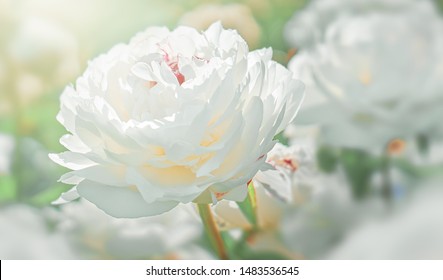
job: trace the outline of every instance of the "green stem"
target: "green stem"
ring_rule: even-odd
[[[254,230],[258,228],[257,207],[257,201],[255,189],[254,185],[252,181],[250,181],[247,186],[247,196],[245,200],[241,202],[237,202],[238,205],[242,212],[246,217],[248,220],[252,225]]]
[[[391,160],[391,156],[389,150],[389,143],[385,145],[384,151],[382,157],[381,167],[382,181],[382,194],[388,204],[392,201],[393,192],[392,187],[392,182],[390,174],[391,164],[392,164]]]
[[[382,194],[388,203],[392,200],[392,184],[391,180],[390,171],[391,160],[388,154],[387,156],[383,159],[382,166],[382,173],[383,183]]]
[[[204,225],[206,233],[213,247],[217,253],[220,259],[227,260],[228,256],[225,248],[223,240],[216,224],[210,208],[208,204],[197,204],[200,216]]]

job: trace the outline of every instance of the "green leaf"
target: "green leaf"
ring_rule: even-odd
[[[223,240],[225,245],[225,250],[226,248],[229,258],[230,259],[238,259],[236,252],[238,244],[238,241],[234,239],[228,231],[221,231],[220,234]]]
[[[39,193],[30,199],[30,202],[34,205],[39,206],[43,206],[48,205],[59,197],[61,193],[66,192],[69,187],[65,185],[59,184],[57,184]]]
[[[422,135],[418,135],[416,139],[416,142],[418,149],[422,155],[427,155],[429,151],[429,145],[430,147],[429,139],[426,135],[420,134]]]
[[[280,143],[287,146],[289,141],[289,139],[288,138],[284,136],[283,131],[281,132],[275,136],[273,140],[276,140]]]
[[[377,168],[378,161],[372,158],[370,154],[369,154],[364,151],[356,149],[343,149],[340,156],[340,161],[344,168],[346,176],[348,180],[351,185],[353,194],[356,199],[361,199],[365,198],[368,194],[370,190],[370,178]]]
[[[337,167],[338,161],[338,155],[339,157],[337,150],[330,147],[324,146],[323,146],[318,149],[317,154],[317,159],[319,167],[321,170],[327,173],[331,173],[335,171]]]
[[[392,165],[393,165],[409,176],[419,179],[424,179],[433,177],[437,177],[441,176],[442,173],[443,175],[443,164],[423,165],[418,166],[404,159],[392,159]]]
[[[254,228],[258,228],[257,209],[257,202],[255,189],[252,181],[247,185],[248,189],[247,196],[245,200],[241,202],[237,202],[238,205],[242,212],[250,223],[252,224]]]
[[[8,175],[0,175],[0,202],[4,202],[14,200],[16,197],[16,183],[13,177]]]

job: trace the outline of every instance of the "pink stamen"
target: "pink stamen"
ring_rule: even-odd
[[[179,72],[178,61],[177,57],[171,58],[167,52],[163,50],[164,54],[164,60],[168,66],[172,71],[175,76],[176,76],[177,80],[180,85],[185,81],[185,78],[183,74]]]
[[[293,172],[295,172],[297,169],[297,164],[291,159],[285,158],[287,159],[283,159],[283,162],[286,166],[287,167]]]

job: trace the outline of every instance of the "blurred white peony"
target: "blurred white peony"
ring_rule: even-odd
[[[351,232],[342,243],[329,254],[327,258],[336,259],[443,259],[443,219],[441,213],[443,213],[443,191],[441,188],[441,180],[433,186],[420,186],[419,191],[392,215],[381,219],[365,223]]]
[[[385,208],[381,200],[368,200],[358,203],[354,201],[350,192],[350,188],[342,176],[338,174],[326,176],[324,175],[317,179],[317,192],[308,200],[296,207],[286,208],[281,223],[280,232],[284,245],[295,254],[307,259],[321,259],[337,245],[347,234],[350,230],[363,221],[374,216],[378,216],[384,213]]]
[[[13,136],[11,135],[0,133],[0,175],[7,174],[9,174],[11,170],[12,161],[12,157],[15,146],[15,141]]]
[[[342,17],[351,16],[366,16],[375,13],[388,15],[394,13],[400,12],[428,14],[432,17],[436,17],[436,12],[431,2],[426,0],[373,0],[369,1],[365,0],[311,0],[306,7],[296,12],[285,26],[284,34],[287,41],[291,46],[302,49],[314,47],[319,43],[324,42],[329,25]]]
[[[9,95],[16,94],[21,105],[30,103],[44,93],[55,87],[64,85],[78,74],[80,68],[79,59],[79,53],[77,41],[69,31],[46,19],[35,17],[22,19],[16,24],[14,24],[15,31],[8,41],[5,54],[8,62],[8,76],[10,88],[5,89]]]
[[[300,114],[300,123],[322,123],[321,140],[330,145],[374,149],[380,152],[394,139],[413,139],[418,136],[424,136],[428,138],[442,138],[443,128],[440,121],[443,117],[443,51],[443,22],[436,12],[418,8],[399,9],[390,13],[374,12],[357,15],[348,15],[340,17],[329,23],[322,42],[312,48],[300,52],[289,62],[289,68],[306,82],[308,93],[304,109]],[[413,1],[419,6],[426,3],[421,1]]]
[[[62,206],[61,211],[54,216],[57,222],[57,230],[68,237],[72,249],[80,259],[124,259],[167,258],[175,259],[186,258],[210,258],[211,256],[202,249],[198,248],[194,241],[198,240],[202,233],[202,226],[195,211],[191,205],[181,205],[167,213],[153,217],[149,217],[134,219],[117,219],[104,213],[91,203],[83,199]]]
[[[67,241],[61,233],[50,231],[48,222],[44,217],[44,212],[26,205],[16,204],[0,208],[0,222],[1,226],[0,237],[0,259],[4,260],[7,259],[11,260],[16,259],[71,259],[75,258],[74,254],[70,251]]]
[[[254,17],[250,9],[247,5],[235,3],[225,5],[209,4],[202,5],[184,14],[179,21],[180,24],[190,26],[200,30],[208,28],[214,21],[220,21],[225,27],[234,29],[238,31],[240,35],[244,38],[250,48],[255,48],[259,44],[261,32],[260,27]]]
[[[208,203],[223,199],[243,200],[246,193],[246,184],[259,169],[266,168],[266,154],[274,145],[273,137],[294,119],[303,97],[304,87],[302,83],[292,78],[291,72],[270,59],[273,53],[268,49],[248,52],[247,44],[235,31],[223,29],[220,23],[215,23],[202,34],[189,27],[180,27],[171,32],[165,28],[153,27],[135,36],[128,45],[117,45],[108,52],[92,61],[83,76],[78,79],[75,87],[67,87],[61,97],[61,110],[57,117],[70,133],[61,138],[61,143],[71,151],[49,156],[56,162],[73,170],[62,177],[61,182],[77,185],[69,192],[62,195],[61,200],[72,200],[80,195],[95,204],[109,214],[118,217],[136,217],[156,215],[168,211],[178,204],[191,202]]]

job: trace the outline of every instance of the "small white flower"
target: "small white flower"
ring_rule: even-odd
[[[293,202],[297,192],[300,190],[306,182],[313,182],[317,176],[316,165],[314,158],[314,150],[309,147],[298,145],[293,145],[288,147],[278,143],[274,147],[268,154],[267,162],[274,168],[263,171],[259,171],[253,179],[255,184],[262,186],[276,198],[285,202]],[[299,190],[293,190],[298,188]]]
[[[443,128],[440,121],[443,117],[441,107],[443,103],[443,20],[435,13],[423,12],[419,9],[412,11],[408,9],[389,13],[369,13],[362,15],[340,17],[328,26],[323,42],[312,48],[300,52],[289,62],[289,68],[306,82],[308,95],[306,99],[305,110],[300,115],[300,123],[321,124],[321,140],[330,145],[352,147],[382,151],[391,140],[398,138],[406,140],[422,135],[431,138],[440,138],[443,134]]]
[[[294,206],[310,199],[311,196],[317,192],[319,174],[317,172],[312,150],[308,147],[295,145],[288,147],[278,143],[274,147],[268,154],[267,161],[272,168],[264,171],[259,171],[253,179],[257,201],[257,214],[259,227],[263,230],[274,230],[278,228],[281,221],[284,210],[290,205]],[[220,224],[224,228],[242,228],[247,229],[252,226],[243,215],[240,209],[234,202],[228,201],[222,201],[213,207]]]
[[[265,167],[266,154],[274,145],[273,137],[293,120],[302,100],[304,88],[302,83],[292,78],[291,72],[270,59],[273,53],[268,49],[248,52],[247,44],[235,31],[223,29],[217,22],[202,33],[187,27],[180,27],[171,32],[165,28],[150,28],[134,37],[128,45],[121,44],[91,62],[85,73],[77,81],[75,87],[68,86],[61,97],[61,110],[57,117],[70,133],[61,138],[61,143],[71,151],[51,156],[54,161],[73,170],[62,177],[61,182],[77,185],[61,198],[67,200],[75,199],[79,195],[92,202],[109,214],[118,217],[135,217],[155,215],[169,210],[181,203],[195,202],[208,203],[221,198],[240,200],[244,198],[247,183],[258,170]]]
[[[105,258],[122,259],[165,258],[179,258],[182,253],[186,256],[186,250],[197,250],[193,242],[199,238],[202,232],[202,226],[197,214],[191,205],[181,205],[167,213],[153,217],[147,217],[135,219],[118,219],[105,214],[88,201],[82,199],[62,206],[62,211],[54,216],[58,222],[56,228],[69,239],[71,246],[80,258],[95,259]]]

